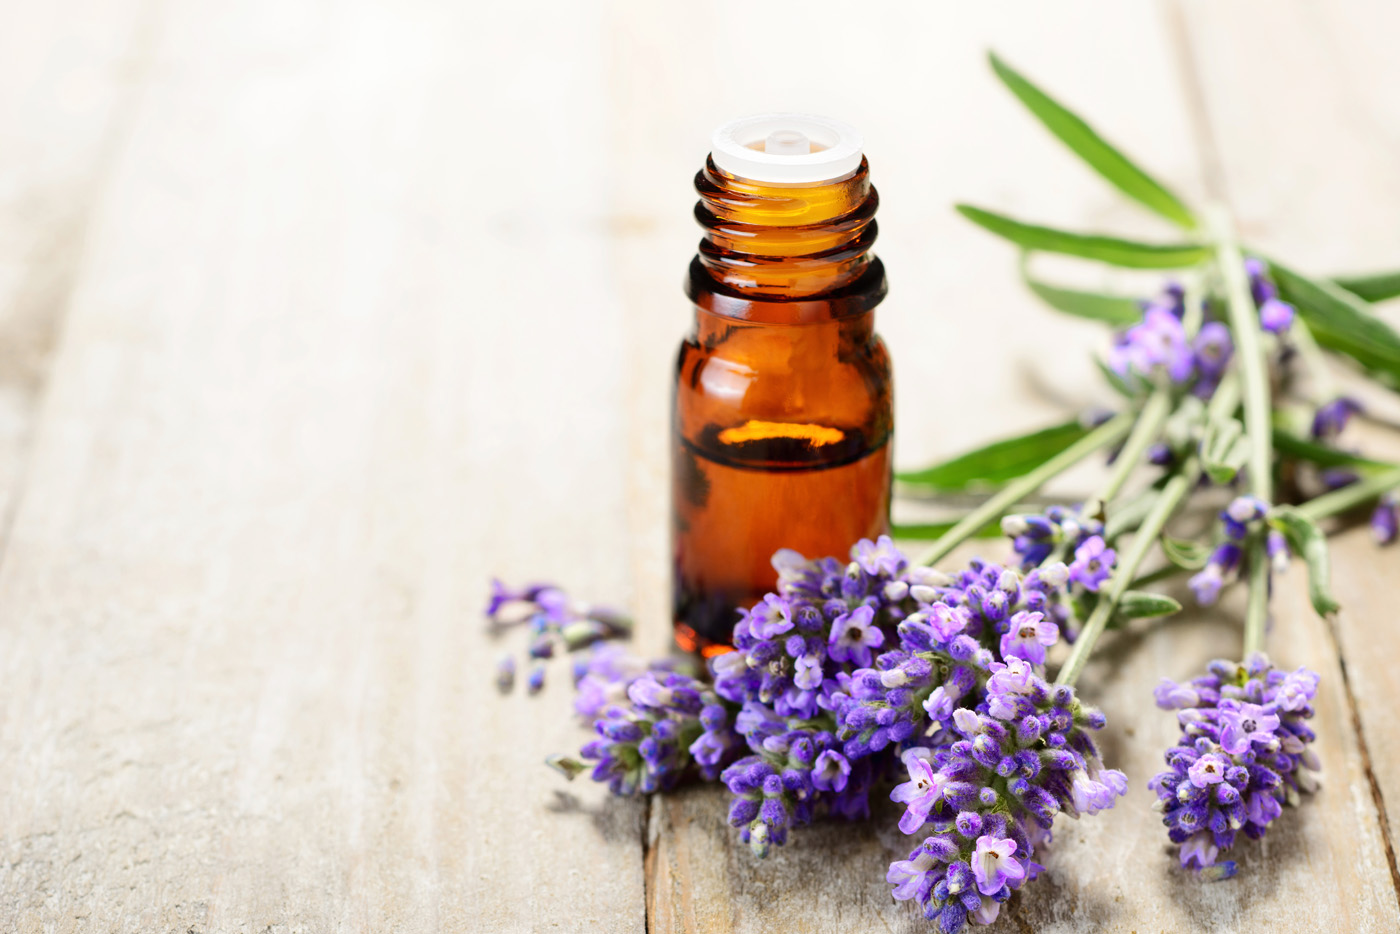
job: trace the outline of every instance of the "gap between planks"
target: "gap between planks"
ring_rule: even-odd
[[[1186,108],[1191,124],[1203,182],[1210,196],[1233,210],[1220,142],[1214,131],[1205,91],[1206,79],[1191,37],[1184,0],[1162,0],[1163,17],[1166,23],[1169,44],[1174,54]],[[1325,620],[1325,628],[1337,659],[1347,706],[1347,714],[1355,732],[1360,760],[1370,789],[1397,904],[1400,904],[1400,873],[1385,800],[1375,769],[1337,625],[1334,615]]]

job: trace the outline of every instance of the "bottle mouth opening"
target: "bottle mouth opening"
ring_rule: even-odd
[[[719,127],[713,134],[711,157],[717,168],[732,176],[763,184],[807,186],[838,181],[853,174],[862,163],[863,139],[854,127],[830,118],[806,114],[774,113],[741,118]]]

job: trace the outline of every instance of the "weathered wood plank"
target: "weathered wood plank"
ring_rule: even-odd
[[[581,787],[562,795],[542,756],[576,742],[562,670],[542,698],[496,698],[489,669],[498,650],[479,622],[489,572],[515,579],[551,572],[578,591],[627,600],[623,332],[606,273],[602,47],[588,8],[556,6],[536,17],[511,6],[275,2],[171,4],[148,92],[93,229],[0,585],[0,827],[0,925],[9,930],[640,930],[643,925],[641,808]]]
[[[895,356],[903,400],[974,396],[999,401],[960,412],[928,404],[901,408],[901,462],[915,463],[999,431],[1044,419],[1013,374],[1028,359],[1046,366],[1041,349],[1052,339],[1070,360],[1102,338],[1085,331],[1080,347],[1064,341],[1065,323],[1034,318],[1031,303],[1017,291],[1003,250],[988,248],[972,233],[940,220],[938,212],[950,200],[981,197],[1022,213],[1085,226],[1124,227],[1115,198],[1053,151],[1000,91],[980,82],[970,33],[993,36],[999,48],[1090,113],[1095,122],[1180,188],[1196,194],[1197,157],[1172,60],[1155,8],[1139,4],[1106,15],[1100,6],[1092,31],[1068,18],[1049,21],[1026,13],[1015,34],[967,26],[955,41],[929,24],[902,23],[910,42],[931,44],[916,80],[908,57],[892,54],[863,73],[873,87],[901,85],[903,96],[863,101],[856,115],[902,149],[870,148],[883,198],[881,248],[897,288],[880,319]],[[1110,814],[1063,826],[1047,860],[1051,875],[1017,897],[1008,921],[1034,930],[1308,930],[1323,916],[1357,930],[1392,930],[1397,921],[1385,853],[1336,658],[1324,625],[1312,616],[1293,576],[1278,596],[1278,642],[1291,648],[1282,661],[1317,665],[1326,682],[1317,717],[1327,786],[1320,798],[1285,819],[1264,847],[1241,847],[1241,881],[1204,887],[1176,869],[1144,782],[1161,767],[1161,752],[1175,737],[1175,719],[1152,708],[1150,689],[1160,675],[1189,676],[1212,657],[1239,654],[1238,613],[1200,614],[1112,639],[1085,680],[1087,693],[1111,713],[1104,746],[1134,782],[1128,798]],[[928,924],[887,898],[883,866],[907,849],[892,821],[853,827],[832,823],[804,830],[763,864],[752,860],[723,821],[723,793],[699,790],[655,801],[648,840],[649,920],[654,931],[883,929],[924,931]],[[948,125],[964,125],[969,111],[984,115],[982,129],[1009,153],[948,153],[936,138]],[[744,86],[785,90],[779,64],[771,72],[735,37],[726,58],[750,63]],[[667,41],[668,25],[658,13],[650,21],[626,23],[637,56]],[[1065,397],[1082,404],[1093,375],[1056,362],[1055,379]],[[928,355],[928,345],[984,346],[990,333],[1000,342],[973,366],[951,354]],[[926,127],[895,125],[916,99],[933,118]],[[842,98],[817,80],[807,85],[816,107]],[[697,75],[696,84],[725,91],[725,74]],[[640,244],[632,248],[639,269],[660,258]],[[900,289],[901,258],[919,277]],[[646,125],[647,101],[638,94],[636,124]],[[915,199],[910,214],[901,213],[899,194]],[[940,157],[922,163],[902,147]],[[889,43],[887,24],[877,24],[882,48]],[[1105,36],[1133,36],[1117,48]],[[1053,178],[1048,192],[1035,183]]]
[[[1202,85],[1208,88],[1206,112],[1219,151],[1225,189],[1245,234],[1264,248],[1318,274],[1358,269],[1400,267],[1400,225],[1395,218],[1400,199],[1400,113],[1391,90],[1400,85],[1400,69],[1389,42],[1400,28],[1400,9],[1393,4],[1347,0],[1329,3],[1184,3],[1189,41]],[[1355,530],[1334,543],[1334,580],[1344,607],[1335,624],[1371,769],[1388,822],[1392,872],[1400,833],[1400,723],[1390,714],[1397,699],[1395,671],[1400,667],[1400,651],[1393,636],[1390,574],[1397,558],[1393,551],[1375,549],[1364,530]],[[1364,438],[1369,449],[1395,459],[1400,448],[1387,433]],[[1372,404],[1394,411],[1394,401],[1371,393]],[[1394,323],[1400,310],[1393,302],[1380,309]],[[1280,65],[1299,80],[1278,81]]]
[[[8,4],[0,36],[0,549],[9,529],[28,457],[34,425],[57,338],[81,262],[90,218],[101,196],[106,171],[131,122],[130,117],[144,77],[158,16],[142,2],[103,3],[78,1],[38,5]]]

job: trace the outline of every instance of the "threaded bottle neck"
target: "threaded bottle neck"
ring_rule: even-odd
[[[696,262],[719,290],[750,301],[808,301],[847,291],[872,270],[873,257],[869,252],[878,232],[874,218],[879,198],[869,179],[868,163],[862,158],[857,170],[842,179],[808,185],[760,183],[726,174],[709,158],[694,182],[700,197],[694,212],[705,233]],[[883,296],[883,276],[879,277],[879,292]],[[692,280],[692,289],[705,287]]]

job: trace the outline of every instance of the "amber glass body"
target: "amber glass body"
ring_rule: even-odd
[[[695,326],[679,351],[673,413],[673,536],[675,637],[681,648],[711,654],[727,646],[738,608],[751,605],[776,585],[773,552],[788,547],[808,557],[845,556],[855,541],[887,532],[891,482],[892,390],[889,354],[874,330],[873,311],[887,290],[882,265],[869,251],[877,233],[874,216],[878,201],[865,161],[849,178],[812,186],[769,186],[727,176],[710,161],[697,176],[697,218],[706,233],[688,276],[687,292],[695,307]]]

